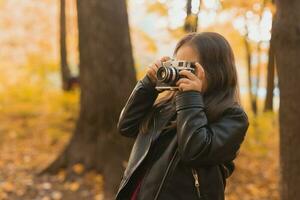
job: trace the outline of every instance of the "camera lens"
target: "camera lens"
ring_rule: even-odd
[[[160,67],[157,72],[157,79],[160,81],[165,82],[168,77],[169,72],[167,68],[165,67]]]
[[[157,78],[158,80],[167,84],[173,85],[174,84],[175,84],[179,77],[178,73],[175,67],[160,67],[157,72]]]
[[[165,78],[167,74],[166,75],[166,71],[162,71],[161,74],[161,78],[164,79]]]

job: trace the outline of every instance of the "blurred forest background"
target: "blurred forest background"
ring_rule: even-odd
[[[295,82],[299,80],[300,32],[291,32],[300,21],[299,14],[300,7],[298,1],[291,1],[289,5],[283,1],[274,2],[270,0],[129,0],[92,1],[73,0],[0,0],[0,169],[0,199],[41,200],[103,199],[105,190],[108,199],[112,196],[120,180],[132,142],[116,134],[116,124],[120,111],[137,80],[144,76],[147,65],[163,55],[171,56],[176,43],[184,34],[193,31],[215,31],[225,36],[233,47],[236,59],[242,103],[248,113],[250,124],[245,141],[236,160],[236,172],[227,180],[226,200],[277,200],[280,196],[280,171],[282,171],[282,199],[296,200],[300,197],[297,187],[299,172],[294,164],[299,162],[299,153],[291,154],[297,148],[295,134],[299,127],[299,90]],[[271,27],[276,11],[280,10],[282,15],[277,18],[277,30]],[[289,52],[291,57],[285,53],[280,54],[281,58],[274,58],[276,49]],[[283,104],[287,106],[280,119],[280,108]],[[279,139],[285,130],[288,140]],[[280,157],[287,165],[280,167]],[[284,173],[286,169],[294,169],[288,174]],[[280,82],[280,68],[282,70],[281,89]],[[289,185],[289,177],[294,177]],[[280,151],[280,144],[285,147]]]

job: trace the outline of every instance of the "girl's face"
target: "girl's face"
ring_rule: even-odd
[[[191,62],[199,62],[199,56],[198,52],[193,49],[193,48],[188,45],[184,45],[180,47],[175,55],[175,59],[178,60],[183,60]],[[207,88],[207,82],[205,78],[202,83],[202,91],[205,92]],[[199,77],[198,77],[199,79],[201,78]],[[197,72],[196,74],[198,74]]]

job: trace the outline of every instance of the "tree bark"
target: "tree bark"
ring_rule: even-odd
[[[260,83],[260,74],[262,66],[261,55],[261,45],[262,41],[258,41],[256,48],[257,57],[256,78],[255,86],[255,90],[253,89],[252,72],[253,64],[251,59],[252,55],[251,47],[248,38],[249,33],[249,29],[247,24],[246,22],[245,27],[246,33],[244,37],[244,41],[246,53],[246,57],[248,74],[249,95],[251,108],[255,116],[258,112],[258,105],[257,103],[258,99],[258,95]],[[266,0],[261,1],[261,6],[259,14],[259,22],[261,22],[264,9],[265,9],[266,4]],[[245,14],[244,17],[245,21],[247,21],[247,18]]]
[[[300,182],[300,145],[299,147],[300,136],[299,132],[300,128],[299,118],[300,114],[300,91],[298,86],[300,78],[300,28],[299,24],[300,18],[300,1],[292,0],[292,1],[276,0],[277,12],[274,20],[274,48],[276,60],[276,65],[279,79],[280,99],[279,119],[280,125],[280,161],[281,183],[281,200],[296,200],[300,199],[300,192],[299,188]]]
[[[71,77],[71,73],[68,65],[67,56],[67,51],[66,32],[66,4],[65,0],[60,0],[60,52],[61,64],[60,62],[61,67],[61,71],[62,87],[63,90],[67,91],[71,89],[69,86],[69,80]]]
[[[55,172],[62,167],[69,167],[77,163],[82,163],[88,169],[95,169],[101,172],[104,178],[104,183],[105,199],[112,199],[120,182],[124,167],[122,163],[127,160],[131,149],[132,141],[122,137],[117,132],[116,126],[121,109],[134,86],[136,81],[129,30],[127,13],[125,0],[112,0],[108,1],[96,0],[91,1],[81,0],[77,0],[78,14],[79,40],[80,62],[80,85],[81,89],[79,118],[73,136],[63,152],[46,170],[46,172]]]
[[[273,94],[274,88],[275,69],[275,59],[273,43],[274,43],[273,36],[273,32],[271,35],[271,36],[269,48],[268,55],[267,75],[267,79],[266,96],[264,110],[265,111],[273,111],[273,100],[274,92]],[[270,31],[272,32],[274,31]]]
[[[254,114],[256,115],[257,113],[257,106],[256,99],[254,95],[252,90],[253,86],[252,79],[252,70],[251,51],[250,44],[248,40],[248,29],[246,26],[246,30],[247,32],[243,39],[244,39],[244,43],[246,52],[247,70],[248,74],[248,84],[249,90],[248,90],[250,101],[251,108]]]
[[[260,82],[261,76],[260,77],[261,73],[261,69],[263,66],[261,59],[261,43],[263,42],[259,41],[257,44],[256,48],[257,50],[256,49],[257,59],[256,73],[256,77],[255,90],[254,95],[255,101],[254,99],[256,106],[255,106],[256,108],[256,112],[255,112],[257,115],[258,111],[258,105],[257,105],[259,93]]]
[[[184,27],[185,32],[196,32],[198,28],[198,17],[201,7],[201,0],[197,0],[199,1],[199,5],[198,10],[196,14],[192,13],[192,0],[187,0],[186,5],[186,13],[187,15],[185,20]]]

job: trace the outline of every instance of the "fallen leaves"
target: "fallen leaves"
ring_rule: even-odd
[[[277,114],[266,113],[259,116],[255,119],[251,118],[249,130],[247,133],[246,139],[241,148],[241,150],[235,162],[236,166],[236,169],[231,177],[227,181],[226,196],[226,200],[240,200],[242,195],[243,200],[279,200],[278,185],[279,173],[278,169],[279,165],[278,144],[278,124],[274,124],[277,118]]]
[[[33,95],[26,97],[26,103],[18,99],[20,95],[15,94],[13,91],[18,92],[23,89],[20,85],[18,90],[10,90],[5,94],[0,93],[0,118],[1,122],[0,127],[1,132],[0,137],[0,200],[15,200],[13,199],[31,200],[35,199],[42,200],[50,200],[99,199],[102,193],[102,179],[101,175],[95,172],[89,172],[84,175],[84,166],[80,164],[73,165],[72,170],[74,176],[72,180],[67,180],[67,172],[61,169],[56,175],[46,175],[38,176],[37,174],[48,165],[63,148],[68,141],[71,134],[74,128],[78,105],[78,93],[64,94],[57,90],[41,90],[35,91],[35,87],[31,88]],[[1,95],[6,95],[4,100]]]
[[[78,163],[79,164],[75,164],[72,168],[75,173],[79,175],[83,173],[84,169],[84,166],[82,164]]]
[[[5,182],[0,185],[2,186],[0,186],[3,191],[8,193],[14,191],[15,187],[12,183],[8,182]]]
[[[64,188],[73,192],[77,191],[79,189],[80,185],[78,182],[67,182],[64,184]]]

